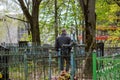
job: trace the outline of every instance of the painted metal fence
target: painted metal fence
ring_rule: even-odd
[[[98,57],[96,56],[96,52],[93,52],[93,80],[120,80],[120,54],[111,55],[111,56]]]
[[[59,65],[59,59],[58,54],[54,49],[54,47],[50,47],[32,46],[31,47],[25,46],[5,46],[7,47],[0,48],[0,80],[33,80],[52,80],[53,75],[54,76],[58,76],[60,74]],[[74,47],[72,51],[71,52],[71,65],[70,70],[71,80],[73,80],[75,74],[76,76],[77,74],[78,80],[81,80],[80,77],[82,73],[81,74],[83,62],[85,54],[84,51],[84,47],[82,46],[83,47],[78,46],[80,47]],[[6,50],[8,51],[5,51]]]
[[[60,57],[59,57],[57,52],[54,49],[54,47],[50,47],[32,46],[31,47],[25,46],[21,46],[23,47],[17,46],[8,46],[6,47],[1,47],[0,50],[0,80],[37,80],[52,80],[53,75],[54,76],[58,76],[60,74],[59,65],[60,67],[59,61]],[[120,55],[118,54],[110,56],[98,57],[96,56],[96,52],[94,52],[93,55],[93,80],[119,80],[120,78]],[[70,70],[71,80],[73,80],[75,74],[78,78],[78,80],[80,80],[84,79],[83,75],[82,70],[84,66],[84,62],[85,56],[84,49],[83,45],[82,47],[78,46],[80,47],[73,46],[73,48],[71,52],[71,65]],[[82,79],[81,77],[82,75]]]
[[[11,46],[13,47],[9,47],[9,51],[6,53],[3,49],[3,48],[1,49],[0,54],[0,60],[1,58],[0,67],[0,74],[5,74],[5,75],[2,75],[1,78],[3,77],[3,80],[7,80],[6,75],[7,73],[7,77],[9,77],[9,79],[14,80],[50,80],[51,76],[51,74],[53,75],[58,74],[58,70],[56,58],[55,55],[57,54],[53,51],[48,51],[48,48],[41,48],[40,46],[30,47],[15,47]],[[49,50],[52,50],[52,48],[49,48]],[[4,72],[1,71],[3,70]],[[52,56],[54,57],[51,57]],[[6,61],[8,62],[5,62]],[[4,70],[5,69],[7,70]]]

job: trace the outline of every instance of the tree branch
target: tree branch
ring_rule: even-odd
[[[32,20],[32,17],[29,12],[29,11],[25,5],[24,1],[22,0],[18,0],[22,9],[24,14],[29,22],[33,21]]]
[[[15,0],[14,0],[14,4],[15,3],[20,6],[20,4]]]
[[[86,2],[84,0],[78,0],[82,10],[82,11],[85,16],[85,12]]]
[[[83,12],[84,10],[85,4],[83,0],[78,0],[80,5],[82,9]]]
[[[36,0],[40,3],[41,3],[42,0]]]
[[[21,19],[16,18],[6,15],[6,17],[13,19],[14,19],[24,22],[28,23],[29,22]]]

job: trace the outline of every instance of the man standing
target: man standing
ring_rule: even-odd
[[[56,51],[59,51],[60,48],[61,52],[61,59],[60,63],[61,63],[60,69],[61,71],[64,70],[64,66],[65,60],[66,62],[66,69],[65,70],[68,71],[69,71],[70,63],[70,55],[71,47],[66,47],[62,45],[69,45],[71,41],[71,39],[67,34],[66,30],[64,29],[62,29],[62,34],[58,37],[57,38],[55,44]]]

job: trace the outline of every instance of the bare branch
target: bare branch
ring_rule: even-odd
[[[14,1],[16,4],[20,6],[20,4],[16,1]]]
[[[16,18],[6,15],[6,17],[13,19],[14,19],[24,22],[28,23],[29,22],[18,18]]]

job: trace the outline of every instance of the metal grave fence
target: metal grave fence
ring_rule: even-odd
[[[115,54],[107,56],[97,57],[96,52],[93,52],[93,80],[120,80],[120,54]]]
[[[27,46],[23,46],[21,47],[17,45],[18,46],[14,45],[16,46],[8,46],[0,48],[0,80],[52,80],[53,75],[54,76],[58,76],[60,74],[59,65],[59,58],[56,51],[55,52],[54,47],[49,47],[33,46],[29,47]],[[85,54],[84,52],[84,48],[83,46],[79,47],[81,46],[77,47],[74,47],[74,48],[71,53],[71,65],[70,70],[71,80],[73,80],[74,75],[77,75],[78,79],[79,80],[81,80],[80,77],[82,73],[81,74],[83,62]]]
[[[52,48],[41,48],[40,46],[36,46],[34,47],[9,47],[9,52],[6,53],[3,49],[1,49],[0,54],[0,66],[1,64],[0,69],[1,79],[4,80],[8,80],[8,77],[11,80],[50,80],[51,76],[51,74],[53,75],[57,74],[58,69],[57,65],[56,58],[52,58],[50,57],[55,55],[55,52],[53,51],[47,51],[49,50],[47,49],[52,50]],[[5,62],[6,61],[8,62]],[[4,70],[5,69],[7,70]]]

